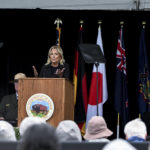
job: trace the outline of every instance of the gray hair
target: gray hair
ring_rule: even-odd
[[[124,132],[127,138],[129,138],[133,136],[141,137],[141,138],[145,139],[147,134],[147,129],[145,124],[141,119],[137,118],[138,119],[135,119],[131,121],[130,121],[126,124],[124,128]]]
[[[128,142],[126,140],[122,139],[116,139],[114,140],[113,140],[107,143],[102,149],[103,150],[138,150]]]
[[[0,141],[16,141],[16,137],[14,128],[13,127],[9,122],[1,120],[0,123]]]
[[[43,124],[44,123],[45,125],[46,121],[45,120],[39,117],[26,117],[21,121],[20,125],[19,130],[21,136],[24,136],[22,135],[26,132],[27,128],[28,128],[33,125],[36,124]]]
[[[82,140],[82,138],[80,130],[78,126],[74,121],[70,120],[65,120],[61,121],[58,125],[56,129],[56,132],[59,138],[60,142],[71,141],[77,141],[81,142]]]

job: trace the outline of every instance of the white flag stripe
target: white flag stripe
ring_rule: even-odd
[[[100,47],[102,51],[103,55],[104,53],[103,46],[101,32],[101,27],[99,25],[98,32],[97,43]]]
[[[107,86],[106,71],[106,68],[104,63],[100,63],[102,64],[99,64],[98,71],[99,72],[103,75],[103,86],[102,84],[103,90],[102,88],[103,92],[103,99],[102,100],[103,104],[107,101],[108,97]],[[99,45],[101,49],[103,54],[104,54],[103,46],[102,42],[101,29],[99,26],[98,31],[97,44]],[[96,72],[96,67],[94,64],[93,71],[94,72]]]
[[[92,118],[92,117],[97,115],[97,105],[92,105],[88,104],[87,114],[86,123],[86,128],[87,126],[88,121]],[[103,108],[103,104],[101,103],[99,103],[98,106],[98,112],[99,116],[103,116],[103,110],[102,112]]]

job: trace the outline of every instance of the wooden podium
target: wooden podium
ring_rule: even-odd
[[[19,87],[18,96],[19,94],[18,101],[18,126],[19,126],[21,121],[26,117],[27,117],[26,106],[26,104],[28,100],[31,96],[35,94],[42,93],[48,95],[52,100],[54,104],[54,112],[51,118],[46,121],[52,125],[52,126],[56,127],[60,121],[65,120],[74,120],[74,108],[73,85],[69,80],[62,78],[26,78],[24,79],[20,79],[19,82]]]

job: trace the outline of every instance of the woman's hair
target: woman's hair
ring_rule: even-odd
[[[63,55],[63,51],[61,47],[56,45],[53,46],[49,49],[47,61],[45,65],[47,65],[51,63],[50,56],[52,49],[56,49],[58,53],[59,53],[61,57],[60,63],[62,66],[65,62],[64,56]]]

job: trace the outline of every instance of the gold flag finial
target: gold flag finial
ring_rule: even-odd
[[[101,20],[98,20],[98,23],[99,25],[103,23],[102,22]]]
[[[56,31],[57,31],[56,34],[57,32],[56,36],[57,40],[56,38],[56,45],[60,46],[60,39],[61,33],[61,29],[59,25],[62,24],[62,20],[59,18],[57,18],[54,23],[55,24],[57,24]]]
[[[80,25],[82,28],[84,21],[83,20],[80,20]]]
[[[62,24],[62,20],[59,18],[57,18],[54,22],[54,24],[57,24],[57,28],[59,28],[59,24]]]
[[[121,28],[123,28],[124,22],[125,21],[120,21]]]
[[[98,21],[99,28],[101,26],[102,22],[103,21],[99,20]]]
[[[142,25],[144,29],[145,28],[146,22],[147,21],[142,21]]]

